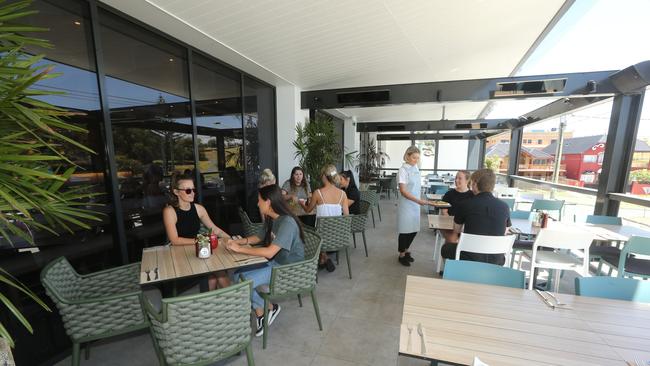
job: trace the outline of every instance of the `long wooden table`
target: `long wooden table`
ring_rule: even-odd
[[[594,234],[597,240],[604,241],[626,242],[632,236],[650,237],[650,231],[626,225],[610,225],[598,224],[576,223],[559,222],[555,221],[549,221],[549,229],[566,230],[581,230],[590,232]],[[532,226],[531,221],[524,219],[512,219],[512,226],[520,230],[521,234],[530,235],[538,235],[540,228]]]
[[[141,263],[140,284],[148,284],[205,274],[208,273],[238,268],[268,262],[265,258],[257,256],[251,256],[233,252],[227,249],[224,242],[220,240],[219,244],[216,250],[209,258],[201,259],[196,257],[194,245],[185,245],[175,246],[169,245],[144,248]],[[156,277],[155,269],[159,269]],[[148,275],[146,271],[150,271]]]
[[[470,366],[475,355],[489,365],[517,366],[526,365],[554,365],[571,366],[614,365],[627,366],[626,360],[650,360],[650,304],[561,294],[556,296],[562,301],[569,304],[570,308],[554,310],[547,306],[534,291],[412,276],[407,276],[399,349],[399,355]],[[422,326],[425,344],[423,353],[417,324]]]

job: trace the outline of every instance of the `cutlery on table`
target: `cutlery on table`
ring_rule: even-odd
[[[146,275],[147,277],[147,281],[148,281],[152,280],[150,278],[150,272],[152,271],[148,270],[145,270]]]
[[[411,349],[411,337],[413,329],[412,325],[408,324],[407,325],[408,334],[407,345],[407,351],[410,351]]]
[[[555,305],[549,301],[547,297],[541,291],[537,289],[535,289],[535,291],[543,300],[546,305],[550,307],[554,310],[555,309]]]
[[[568,306],[569,304],[561,302],[554,294],[548,291],[545,291],[545,293],[549,295],[555,302],[555,306]]]
[[[421,354],[426,354],[426,347],[425,343],[424,334],[421,324],[422,323],[418,323],[418,327],[417,329],[419,336],[420,334],[421,342]]]
[[[155,273],[155,280],[158,280],[159,276],[158,269],[158,267],[155,267],[154,271]]]

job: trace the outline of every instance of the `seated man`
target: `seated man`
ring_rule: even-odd
[[[454,232],[458,234],[462,232],[470,234],[493,236],[504,236],[508,227],[511,226],[509,207],[506,203],[495,197],[492,193],[497,178],[491,169],[481,169],[473,173],[471,177],[471,187],[475,196],[459,203],[454,216]],[[505,255],[497,254],[485,254],[462,252],[459,259],[477,261],[501,265],[505,263]],[[455,259],[457,243],[445,243],[441,249],[441,257],[448,259]]]

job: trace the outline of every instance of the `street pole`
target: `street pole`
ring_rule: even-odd
[[[553,183],[558,183],[560,170],[562,153],[563,149],[564,134],[563,133],[566,126],[566,115],[560,116],[559,130],[559,134],[556,148],[554,166],[552,179]],[[556,190],[552,188],[551,193],[551,198],[555,198],[555,194]]]

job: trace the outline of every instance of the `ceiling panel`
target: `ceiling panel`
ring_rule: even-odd
[[[443,105],[438,103],[421,103],[417,104],[408,104],[392,106],[365,108],[351,108],[337,109],[337,111],[351,117],[356,117],[357,122],[379,122],[402,121],[417,121],[438,120],[442,119],[443,113]],[[452,120],[475,119],[488,102],[461,102],[445,104],[445,119]]]

